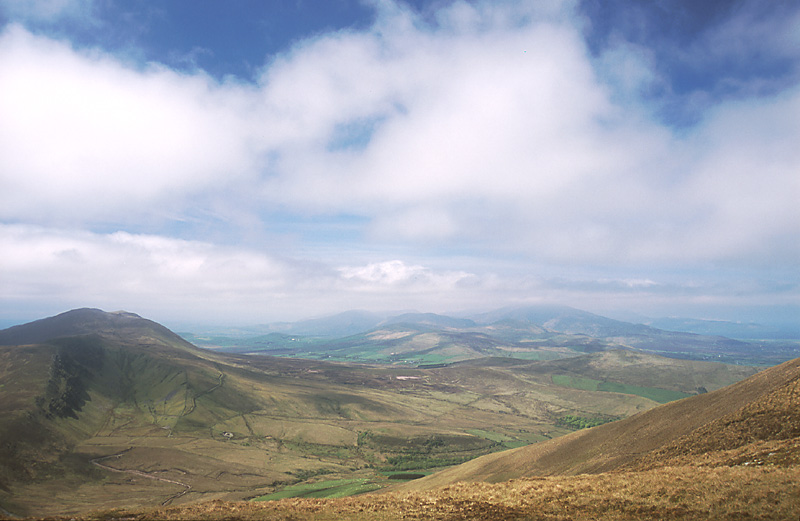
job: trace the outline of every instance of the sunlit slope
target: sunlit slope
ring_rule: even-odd
[[[651,467],[679,460],[692,463],[706,452],[724,450],[767,440],[791,440],[797,438],[799,413],[797,388],[800,375],[800,358],[763,371],[745,380],[714,392],[695,396],[661,406],[620,421],[577,432],[557,439],[479,458],[406,485],[406,489],[423,489],[461,481],[497,482],[528,476],[570,475],[607,472],[623,468]]]
[[[664,357],[632,350],[613,349],[581,356],[526,365],[528,371],[540,373],[588,378],[604,381],[623,382],[627,384],[645,387],[652,387],[689,393],[700,393],[719,389],[753,375],[758,369],[751,366],[739,366],[714,362],[706,362]],[[520,371],[525,366],[520,365]]]

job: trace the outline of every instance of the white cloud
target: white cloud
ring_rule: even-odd
[[[0,266],[4,279],[0,291],[0,318],[21,316],[22,310],[35,307],[33,318],[77,307],[98,307],[109,310],[125,309],[159,320],[240,324],[299,319],[358,308],[381,310],[417,309],[422,311],[449,312],[461,310],[484,310],[507,305],[556,302],[596,310],[637,309],[641,311],[667,306],[676,309],[687,302],[726,304],[797,304],[798,285],[782,285],[751,279],[735,284],[735,297],[727,285],[666,274],[653,278],[609,278],[590,273],[552,276],[533,276],[534,270],[495,272],[480,267],[461,269],[434,266],[442,261],[431,257],[430,263],[401,260],[372,261],[334,266],[241,247],[227,247],[205,242],[122,232],[104,234],[22,225],[0,225],[0,241],[3,251]],[[469,259],[461,259],[462,266],[470,265]]]
[[[731,103],[712,112],[693,137],[691,144],[699,159],[692,165],[693,170],[678,195],[684,207],[695,208],[699,217],[685,231],[684,239],[688,247],[696,248],[709,258],[740,259],[761,264],[790,265],[800,260],[800,205],[800,176],[798,170],[800,151],[796,145],[800,139],[800,89],[794,89],[772,100]]]
[[[346,281],[354,282],[358,288],[369,290],[408,289],[422,290],[426,292],[453,291],[460,282],[476,278],[472,274],[462,271],[437,273],[429,268],[419,265],[409,265],[399,260],[387,261],[367,264],[366,266],[353,266],[340,268],[339,272]]]
[[[262,251],[220,246],[205,242],[122,232],[100,234],[22,225],[0,225],[0,241],[4,254],[0,262],[5,281],[0,290],[0,303],[45,299],[54,311],[71,307],[92,306],[114,309],[122,308],[148,314],[189,319],[194,313],[239,322],[305,318],[310,315],[341,310],[341,305],[367,301],[384,308],[440,305],[442,298],[457,300],[465,296],[469,298],[475,276],[463,271],[441,271],[396,260],[337,268]]]
[[[0,112],[0,167],[6,187],[0,200],[2,218],[47,224],[90,221],[135,222],[156,212],[179,216],[197,204],[240,214],[271,206],[309,214],[346,212],[368,217],[373,238],[398,238],[408,242],[465,241],[496,251],[517,250],[541,260],[616,263],[732,258],[765,245],[757,237],[794,235],[796,183],[790,174],[797,159],[793,146],[777,147],[772,134],[783,144],[800,141],[797,104],[791,94],[773,103],[743,101],[722,105],[704,119],[702,129],[684,138],[650,120],[650,110],[632,97],[638,86],[653,80],[643,49],[619,43],[598,67],[603,72],[616,63],[626,65],[622,77],[604,84],[587,53],[576,24],[562,15],[532,13],[524,24],[499,15],[512,7],[458,5],[440,15],[440,26],[429,28],[404,9],[386,9],[372,30],[328,34],[303,43],[268,64],[257,86],[219,84],[202,74],[184,75],[154,66],[134,70],[101,53],[76,52],[67,45],[31,35],[17,26],[0,38]],[[754,139],[744,141],[732,128],[756,128]],[[770,219],[752,219],[760,211],[769,211]]]
[[[317,287],[332,285],[324,270],[309,273],[302,263],[292,263],[272,255],[248,250],[216,246],[209,243],[156,236],[124,233],[99,234],[17,225],[0,226],[0,239],[4,252],[0,266],[7,281],[3,286],[1,300],[6,301],[46,298],[51,306],[95,306],[110,309],[124,309],[188,318],[194,313],[236,319],[237,315],[255,320],[260,315],[273,315],[283,296],[295,292],[307,296],[303,289],[313,278]],[[213,302],[212,310],[207,309],[208,302]]]
[[[28,219],[35,222],[84,220],[93,218],[122,219],[130,212],[139,215],[152,209],[151,205],[182,202],[182,198],[220,187],[240,176],[252,173],[255,159],[246,127],[240,120],[247,104],[247,91],[231,85],[217,85],[201,75],[186,76],[153,66],[140,71],[127,68],[110,57],[99,53],[78,53],[63,43],[34,36],[14,26],[0,37],[0,114],[0,171],[6,188],[0,197],[0,216],[9,219]]]

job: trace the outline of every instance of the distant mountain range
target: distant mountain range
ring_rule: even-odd
[[[327,317],[291,323],[272,324],[235,331],[222,331],[201,334],[185,333],[185,338],[201,346],[221,348],[230,352],[255,353],[369,362],[406,361],[410,363],[452,362],[482,356],[511,356],[533,359],[549,359],[607,349],[628,348],[680,358],[723,361],[731,363],[769,365],[800,356],[800,341],[786,340],[738,340],[719,335],[682,331],[677,326],[712,331],[737,330],[728,323],[683,320],[662,321],[675,326],[674,330],[616,320],[566,306],[529,306],[506,308],[465,317],[455,317],[430,313],[404,313],[390,317],[363,311],[351,311]],[[754,336],[759,329],[751,326],[748,330]]]
[[[765,340],[800,339],[800,316],[797,323],[793,325],[786,324],[781,327],[771,326],[750,322],[736,322],[717,320],[682,318],[673,318],[666,318],[645,319],[644,323],[653,327],[667,330],[678,331],[707,335],[723,336],[746,340]]]

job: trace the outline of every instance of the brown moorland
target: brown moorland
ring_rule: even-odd
[[[784,520],[797,519],[800,512],[800,473],[796,468],[738,467],[668,467],[648,471],[523,478],[500,483],[458,483],[426,491],[365,495],[339,499],[287,499],[270,502],[228,502],[217,500],[204,503],[136,512],[118,510],[87,515],[81,519],[95,521],[119,519],[143,521],[160,520],[221,520],[308,521],[315,520],[390,521],[406,519],[423,519],[448,521],[480,519],[503,521],[518,520],[566,521],[613,520]]]

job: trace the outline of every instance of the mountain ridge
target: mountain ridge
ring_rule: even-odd
[[[553,352],[540,354],[547,357],[569,356],[571,351],[587,352],[626,348],[677,358],[720,361],[754,365],[771,365],[800,356],[800,342],[749,342],[718,336],[701,335],[687,332],[662,330],[647,325],[624,322],[565,306],[522,306],[458,317],[429,313],[404,313],[383,318],[363,312],[348,312],[321,319],[315,319],[310,329],[306,321],[265,328],[289,336],[283,340],[275,336],[262,342],[258,337],[214,337],[186,334],[186,338],[203,347],[222,347],[231,350],[241,345],[239,352],[278,351],[284,356],[316,357],[322,350],[341,350],[349,345],[358,346],[363,354],[369,345],[373,351],[381,349],[380,332],[389,329],[396,331],[403,325],[413,334],[434,333],[452,339],[447,344],[448,352],[438,352],[430,346],[416,356],[420,363],[444,363],[464,360],[466,356],[480,356],[472,351],[473,339],[485,334],[487,355],[500,355],[498,351],[491,353],[491,347],[505,344],[510,355],[547,348]],[[354,359],[363,362],[381,362],[397,342],[397,338],[384,335],[386,352]],[[448,346],[461,345],[463,353],[459,354]],[[567,348],[559,356],[557,348]],[[352,317],[359,317],[365,321],[354,321]],[[343,332],[347,332],[347,336],[336,336]],[[460,342],[455,335],[462,335]]]
[[[0,345],[20,345],[45,343],[57,338],[88,334],[101,334],[119,335],[121,331],[141,331],[140,336],[150,335],[171,345],[190,351],[196,351],[196,347],[164,326],[156,322],[142,317],[137,314],[125,311],[106,312],[95,308],[79,308],[56,315],[0,330]]]

